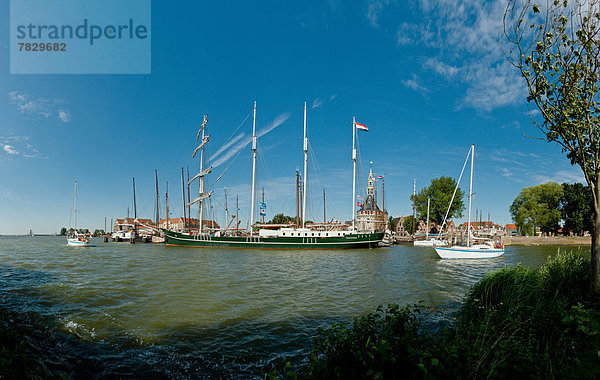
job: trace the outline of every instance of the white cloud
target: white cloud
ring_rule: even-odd
[[[6,154],[13,155],[20,155],[24,157],[31,158],[48,158],[41,153],[33,144],[29,143],[29,136],[16,136],[12,135],[10,136],[0,136],[0,146]]]
[[[69,111],[67,110],[59,110],[58,113],[58,118],[62,121],[66,123],[70,122],[71,120],[71,115]]]
[[[499,46],[499,40],[502,30],[502,22],[507,0],[494,0],[487,2],[472,0],[465,0],[458,2],[451,0],[439,0],[435,2],[428,0],[418,0],[416,6],[404,3],[404,18],[412,21],[396,24],[396,43],[400,46],[413,46],[422,51],[420,59],[423,63],[423,69],[437,74],[447,81],[457,81],[467,86],[459,105],[490,111],[496,108],[525,101],[525,88],[517,70],[508,63]],[[378,17],[397,4],[386,1],[370,0],[368,16],[372,26],[379,28]],[[408,80],[402,82],[405,86],[417,89],[417,82]],[[419,84],[423,89],[427,85]]]
[[[323,101],[319,98],[318,98],[314,99],[314,100],[311,108],[313,109],[317,108],[323,104]]]
[[[290,113],[283,113],[276,117],[271,124],[259,131],[257,134],[259,137],[264,135],[276,128],[282,124],[290,117]]]
[[[219,166],[228,160],[247,146],[252,140],[252,136],[248,136],[244,139],[238,138],[236,139],[238,140],[242,139],[235,144],[227,151],[223,155],[212,162],[212,166],[215,168]],[[287,112],[276,117],[273,122],[257,132],[257,137],[260,137],[268,133],[282,124],[291,116]],[[221,152],[225,150],[224,148]],[[230,146],[234,143],[230,144]]]
[[[14,146],[8,145],[4,145],[3,149],[7,154],[14,155],[18,155],[19,153],[20,152],[16,151]]]
[[[505,168],[501,168],[501,173],[502,171],[501,175],[508,178],[508,177],[512,177],[513,174],[512,173],[509,169]]]
[[[402,80],[401,83],[406,87],[414,90],[423,94],[428,92],[428,89],[418,83],[418,77],[414,74],[413,73],[412,78],[413,79]]]
[[[385,6],[389,5],[389,0],[369,0],[367,7],[367,14],[366,16],[370,24],[374,27],[379,27],[379,17],[382,11]]]
[[[209,159],[211,161],[216,158],[220,154],[231,146],[245,136],[245,132],[242,132],[221,146]]]
[[[65,100],[57,98],[53,99],[39,98],[34,98],[26,94],[13,91],[8,93],[9,102],[17,107],[18,112],[29,117],[37,119],[47,119],[51,116],[54,115],[62,122],[66,123],[71,121],[71,115],[69,110],[64,107],[67,103]]]
[[[332,94],[329,98],[330,101],[335,100],[338,96],[338,94]]]

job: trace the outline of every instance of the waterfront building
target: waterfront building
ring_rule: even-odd
[[[377,201],[375,195],[375,179],[371,170],[370,170],[367,189],[367,196],[360,208],[357,212],[356,219],[356,228],[360,231],[384,231],[386,222],[388,218],[388,213],[384,210],[382,211],[377,204]]]
[[[167,219],[160,219],[159,224],[159,228],[164,229],[168,229],[172,231],[179,232],[184,232],[190,230],[188,229],[198,230],[199,220],[194,218],[188,218],[178,217],[176,218],[169,218],[168,227],[167,226]],[[213,228],[218,230],[220,227],[217,223],[210,220],[203,220],[202,223],[203,227],[203,231],[209,230]]]

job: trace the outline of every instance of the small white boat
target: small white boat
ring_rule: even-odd
[[[436,253],[443,259],[476,259],[493,258],[501,256],[505,252],[503,244],[499,241],[495,243],[490,241],[485,244],[477,244],[471,245],[472,236],[471,231],[471,201],[472,195],[473,173],[474,149],[474,144],[472,144],[466,159],[471,155],[471,168],[470,177],[469,200],[467,232],[467,246],[454,246],[447,248],[435,248]]]
[[[69,246],[74,246],[87,247],[89,246],[91,242],[91,238],[89,235],[81,233],[74,233],[67,236],[67,242]]]
[[[71,216],[75,217],[74,218],[74,227],[70,231],[67,236],[67,244],[70,246],[86,247],[90,245],[91,241],[91,236],[88,234],[81,233],[77,231],[77,182],[75,181],[74,189],[73,202],[73,206]]]

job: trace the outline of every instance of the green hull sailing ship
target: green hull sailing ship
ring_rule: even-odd
[[[192,157],[200,150],[200,172],[187,183],[199,179],[199,193],[197,198],[185,205],[188,207],[197,202],[199,203],[199,232],[179,232],[163,229],[167,246],[174,246],[208,248],[278,249],[349,249],[378,247],[384,236],[384,232],[366,231],[357,231],[354,227],[354,219],[357,215],[354,211],[356,166],[356,150],[354,146],[354,139],[356,132],[356,124],[353,120],[353,142],[352,159],[354,163],[353,196],[353,220],[352,227],[347,230],[315,230],[306,227],[305,215],[306,203],[306,196],[303,197],[302,208],[302,220],[297,227],[287,226],[274,230],[264,228],[254,231],[254,213],[256,158],[257,139],[255,126],[256,116],[256,101],[253,108],[252,169],[250,230],[241,237],[236,229],[237,236],[228,236],[226,230],[213,233],[202,232],[202,216],[204,200],[212,195],[212,191],[204,194],[204,176],[210,173],[213,168],[203,169],[204,159],[204,146],[209,140],[209,136],[205,136],[206,115],[197,136],[197,140],[202,136],[200,145],[196,148]],[[306,135],[306,102],[304,108],[304,176],[306,180],[308,153],[308,139]],[[306,181],[305,179],[303,194],[306,194]]]

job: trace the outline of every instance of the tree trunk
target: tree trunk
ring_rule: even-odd
[[[592,241],[591,242],[591,290],[594,295],[600,293],[599,275],[600,271],[600,231],[600,187],[597,183],[594,189],[592,190],[596,192],[594,211],[594,222],[593,229],[591,232]]]

